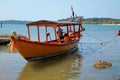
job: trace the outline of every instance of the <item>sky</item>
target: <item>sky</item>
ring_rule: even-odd
[[[85,18],[89,18],[96,17],[100,18],[102,17],[111,18],[115,18],[120,19],[120,0],[0,0],[0,20],[28,20],[33,21],[45,19],[43,20],[56,20],[70,17],[71,15],[71,6],[73,7],[74,11],[77,16],[83,16]]]

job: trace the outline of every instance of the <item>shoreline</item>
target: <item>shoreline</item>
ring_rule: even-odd
[[[120,24],[82,24],[85,25],[100,25],[103,26],[101,25],[112,26],[120,26]]]

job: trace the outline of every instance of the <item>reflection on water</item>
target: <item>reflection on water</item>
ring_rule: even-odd
[[[79,51],[78,51],[75,53],[67,56],[56,58],[58,59],[52,59],[51,61],[51,59],[40,61],[38,61],[28,62],[24,68],[23,68],[22,72],[19,73],[19,78],[18,76],[17,80],[60,80],[77,79],[79,77],[81,64],[82,59],[80,55],[78,55]]]

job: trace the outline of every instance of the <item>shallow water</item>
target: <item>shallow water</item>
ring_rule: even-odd
[[[79,48],[80,49],[73,54],[67,56],[59,57],[52,59],[48,59],[48,60],[28,62],[25,60],[23,58],[18,52],[16,53],[10,53],[9,50],[8,46],[0,46],[0,80],[119,80],[120,78],[120,36],[116,36],[116,32],[120,29],[120,26],[114,25],[110,26],[110,25],[105,26],[103,25],[84,25],[87,31],[83,32],[83,37],[78,46]],[[96,60],[104,60],[112,63],[112,67],[105,69],[99,70],[95,68],[92,66]],[[12,32],[13,29],[19,32],[23,32],[22,34],[26,35],[27,34],[24,30],[26,29],[24,25],[16,25],[12,25],[12,27],[8,30],[7,34],[8,33]],[[0,29],[1,32],[0,33],[2,33],[2,31],[8,29],[8,27],[11,25],[6,25],[3,29],[3,30]],[[19,30],[16,28],[19,26]],[[20,26],[21,26],[23,27],[20,28]]]

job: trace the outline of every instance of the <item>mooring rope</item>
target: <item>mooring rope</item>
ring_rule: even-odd
[[[104,47],[95,48],[97,47],[93,48],[89,46],[85,45],[84,44],[84,48],[86,46],[88,48],[86,52],[82,51],[85,50],[83,49],[83,45],[80,45],[80,49],[81,53],[86,54],[95,52],[103,48]],[[79,44],[81,44],[80,42]],[[81,49],[82,47],[82,50]]]
[[[85,32],[88,36],[100,42],[94,43],[89,43],[83,42],[81,39],[81,43],[79,43],[81,47],[81,50],[79,51],[83,52],[83,44],[100,44],[101,46],[101,47],[93,49],[93,48],[86,45],[84,46],[86,46],[92,51],[88,52],[85,52],[85,54],[95,52],[101,49],[109,44],[109,43],[119,41],[116,39],[117,35],[113,36],[113,38],[109,41],[104,41],[95,37],[90,34],[86,32]]]
[[[8,54],[9,48],[9,46],[6,53],[5,53],[0,66],[0,72],[1,72],[4,65],[6,61],[7,57],[9,53]]]
[[[90,34],[86,32],[85,32],[87,35],[94,39],[101,42],[96,43],[87,43],[83,42],[82,44],[99,44],[104,45],[102,44],[106,45],[104,44],[109,44],[109,43],[117,41],[118,40],[115,40],[117,36],[118,35],[113,36],[113,38],[109,41],[104,41],[95,37]]]
[[[86,35],[87,35],[94,39],[98,41],[105,42],[102,40],[97,38],[86,32],[85,31]]]
[[[87,35],[96,40],[102,42],[97,44],[102,44],[106,43],[115,42],[115,40],[114,40],[117,36],[118,35],[113,36],[113,38],[109,41],[104,41],[95,37],[92,35],[86,32],[85,32]]]
[[[102,49],[103,47],[107,46],[108,44],[116,42],[117,43],[119,41],[120,42],[120,36],[117,36],[117,35],[113,36],[109,41],[105,41],[98,39],[92,36],[92,38],[96,39],[97,41],[102,41],[100,43],[98,42],[98,43],[86,43],[86,42],[83,42],[83,40],[81,39],[81,42],[79,43],[80,44],[79,46],[82,47],[79,49],[83,51],[84,49],[83,49],[83,46],[85,46],[88,47],[91,51],[88,51],[88,48],[86,52],[83,52],[82,55],[85,55],[86,54],[96,59],[98,59],[98,60],[102,58],[98,56],[95,56],[93,54],[88,54],[88,53],[93,53],[93,52],[99,51],[100,49]],[[113,74],[113,77],[114,77],[113,79],[119,79],[119,77],[118,76],[120,76],[120,74],[117,74],[118,71],[114,70],[113,69],[111,70],[111,69],[109,69],[110,71],[115,71],[111,73]],[[93,47],[91,47],[91,44],[98,44],[99,45],[100,44],[101,46],[99,48],[95,47],[95,49]],[[90,44],[90,46],[89,45],[86,45],[86,44]],[[102,51],[99,52],[99,53],[102,53]],[[87,33],[89,35],[89,34]],[[83,44],[85,44],[83,45]],[[90,35],[91,36],[91,35]],[[82,48],[82,49],[81,49]],[[88,52],[87,51],[88,51]]]

